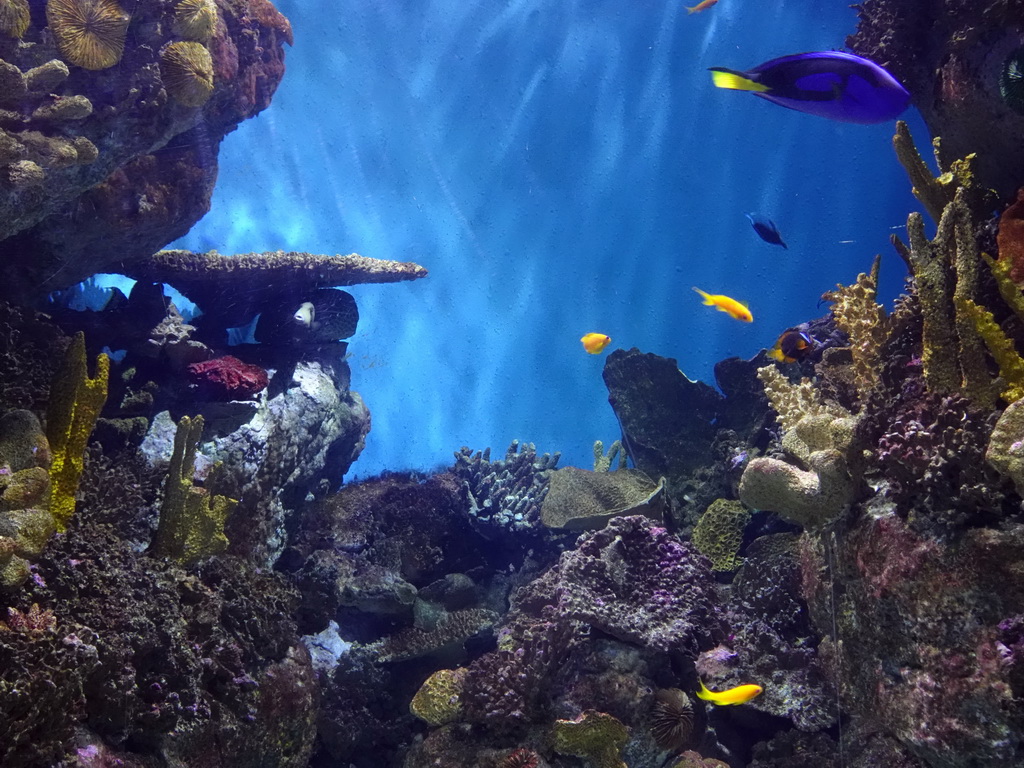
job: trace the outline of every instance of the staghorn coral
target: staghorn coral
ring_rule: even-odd
[[[739,501],[723,499],[716,499],[703,513],[693,530],[692,541],[697,550],[710,559],[713,571],[733,571],[743,562],[738,553],[743,541],[743,530],[752,517],[750,511]]]
[[[935,238],[929,242],[925,236],[923,218],[913,212],[906,223],[910,249],[903,246],[910,265],[923,317],[922,336],[922,361],[928,389],[941,395],[964,394],[983,407],[993,405],[997,390],[988,374],[980,342],[979,325],[967,308],[977,293],[977,264],[979,257],[973,231],[972,216],[967,204],[964,190],[958,189],[939,220]]]
[[[175,5],[173,32],[186,40],[202,43],[208,42],[216,27],[218,15],[215,0],[181,0]]]
[[[455,464],[451,472],[463,482],[468,493],[471,506],[470,515],[473,520],[512,531],[528,531],[537,527],[543,502],[549,490],[549,479],[558,462],[559,454],[537,456],[535,446],[512,441],[503,459],[490,461],[490,448],[475,453],[465,446],[455,454]]]
[[[467,671],[463,668],[453,670],[444,668],[435,672],[422,684],[410,703],[410,710],[414,716],[432,726],[439,726],[459,720],[462,715],[463,706],[461,696]]]
[[[87,443],[106,400],[110,362],[109,356],[102,353],[97,356],[95,376],[88,378],[84,333],[77,333],[66,351],[63,363],[51,387],[46,432],[51,453],[49,513],[53,516],[58,532],[64,532],[74,512],[79,480],[83,470]]]
[[[677,688],[656,690],[655,699],[650,711],[650,728],[652,736],[660,748],[673,752],[679,752],[690,743],[694,727],[694,711],[692,702],[686,693]]]
[[[161,51],[160,62],[161,77],[169,94],[177,101],[187,107],[197,108],[205,104],[214,91],[214,76],[213,61],[209,51],[202,43],[191,41],[179,41],[170,43]]]
[[[907,124],[901,120],[896,123],[896,132],[892,140],[897,158],[907,173],[912,185],[912,192],[935,222],[939,221],[947,205],[952,202],[957,191],[963,188],[968,189],[977,194],[973,166],[976,157],[973,153],[960,160],[953,161],[948,167],[943,163],[940,154],[941,139],[937,136],[933,141],[933,148],[937,165],[940,169],[940,175],[935,177],[915,146]]]
[[[594,710],[587,710],[573,720],[557,720],[552,727],[552,741],[554,750],[559,753],[582,758],[590,768],[627,768],[622,758],[622,750],[629,737],[628,728],[613,716]]]
[[[765,392],[783,430],[787,432],[794,431],[798,423],[807,417],[845,418],[851,415],[839,406],[822,400],[809,378],[805,378],[795,385],[779,372],[777,366],[769,365],[758,369],[757,374],[763,385]]]
[[[21,38],[29,26],[31,20],[30,11],[27,0],[0,0],[0,35],[16,38]]]
[[[170,460],[159,524],[153,546],[155,556],[170,558],[183,565],[189,565],[203,558],[222,552],[227,548],[228,540],[224,533],[224,522],[237,504],[236,500],[213,494],[208,489],[194,486],[193,477],[197,445],[202,436],[204,421],[202,415],[191,418],[183,416],[178,425],[174,440],[174,450]],[[214,469],[206,480],[215,485]]]
[[[573,467],[556,469],[549,475],[548,490],[540,509],[541,522],[547,527],[578,531],[602,527],[611,518],[623,515],[644,514],[658,521],[662,520],[665,508],[664,481],[656,483],[642,471],[634,469],[623,469],[601,472],[589,471]]]
[[[129,19],[128,14],[113,0],[47,0],[46,11],[47,21],[62,55],[70,63],[92,70],[106,69],[116,64],[122,56]]]
[[[593,447],[594,457],[594,464],[593,469],[595,472],[602,471],[610,471],[612,463],[618,458],[618,465],[617,469],[626,469],[628,456],[620,440],[614,440],[609,447],[606,454],[602,440],[596,440]]]
[[[972,324],[977,335],[981,338],[999,367],[1000,380],[997,384],[1002,398],[1008,402],[1014,402],[1024,396],[1024,360],[1016,350],[1012,341],[999,326],[991,312],[968,299],[956,299],[955,304],[958,316]]]

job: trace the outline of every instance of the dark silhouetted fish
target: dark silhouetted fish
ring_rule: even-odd
[[[761,239],[771,244],[779,245],[788,250],[788,247],[782,239],[777,227],[772,220],[764,218],[754,213],[745,214],[750,221],[754,230]]]
[[[879,123],[894,119],[908,107],[911,95],[887,70],[865,58],[840,51],[797,53],[774,59],[745,72],[715,67],[711,68],[714,85],[721,88],[747,91],[784,107],[838,121],[865,124]]]

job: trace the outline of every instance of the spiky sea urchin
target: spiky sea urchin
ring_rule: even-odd
[[[130,16],[113,0],[47,0],[46,11],[47,20],[62,56],[69,62],[86,69],[97,70],[108,68],[117,63],[122,55]]]
[[[30,12],[27,0],[0,0],[0,35],[16,38],[22,37],[30,23]]]
[[[201,107],[209,98],[213,91],[213,62],[209,52],[201,43],[188,41],[171,43],[161,53],[161,75],[165,86],[169,94],[183,105],[191,107]]]
[[[212,35],[216,26],[217,18],[217,10],[214,0],[180,0],[175,7],[173,29],[175,34],[186,40],[204,43],[208,41]]]
[[[686,693],[679,689],[658,689],[650,713],[650,725],[652,736],[660,748],[678,752],[688,745],[693,731],[694,713],[692,704]]]

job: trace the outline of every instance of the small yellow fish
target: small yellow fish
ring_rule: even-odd
[[[686,8],[688,14],[698,13],[708,9],[715,5],[719,0],[703,0],[695,6]]]
[[[611,342],[611,338],[605,334],[595,333],[591,332],[584,335],[580,340],[586,352],[590,354],[600,354]]]
[[[762,693],[763,688],[756,684],[745,684],[720,692],[713,692],[707,689],[701,680],[698,680],[700,687],[696,693],[697,697],[718,706],[737,705],[746,703]]]
[[[705,305],[715,306],[718,310],[726,313],[738,320],[745,322],[752,322],[753,318],[749,308],[744,304],[736,300],[724,295],[711,295],[695,287],[692,289],[703,297]]]

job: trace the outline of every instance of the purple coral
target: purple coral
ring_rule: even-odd
[[[678,537],[642,515],[615,518],[602,530],[586,534],[579,539],[576,550],[563,553],[558,564],[541,577],[516,594],[512,604],[521,611],[537,614],[543,605],[555,605],[563,617],[585,623],[618,639],[661,651],[695,651],[710,647],[719,621],[712,599],[714,582],[706,560]]]

